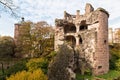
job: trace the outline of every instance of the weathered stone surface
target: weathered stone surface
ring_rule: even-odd
[[[120,43],[120,38],[119,31],[120,33],[120,28],[113,29],[115,30],[113,32],[112,28],[109,28],[109,33],[108,31],[109,37],[109,43],[111,44],[116,43]]]
[[[67,21],[62,19],[56,19],[55,21],[55,25],[60,27],[61,26],[65,25],[66,23],[67,25]]]
[[[86,4],[85,10],[85,14],[81,15],[78,11],[77,14],[73,16],[66,12],[64,15],[65,18],[63,19],[58,20],[57,23],[56,28],[57,31],[55,33],[55,50],[58,50],[59,47],[58,46],[63,44],[66,43],[66,42],[72,44],[75,49],[79,51],[79,57],[78,61],[80,62],[82,58],[83,59],[89,64],[91,69],[92,69],[92,73],[95,75],[98,75],[106,73],[109,71],[109,56],[108,39],[108,19],[109,15],[107,11],[106,10],[102,8],[99,8],[96,10],[95,11],[91,4]],[[64,29],[68,29],[70,31],[65,32],[66,30]],[[64,19],[67,22],[66,24],[64,21]],[[74,25],[69,25],[72,24]]]
[[[87,3],[85,9],[85,14],[89,14],[90,12],[94,11],[94,9],[91,4]]]

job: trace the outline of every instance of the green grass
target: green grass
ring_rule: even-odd
[[[76,75],[76,79],[79,80],[87,79],[90,80],[94,80],[96,78],[101,78],[107,80],[113,80],[119,77],[120,77],[120,71],[111,70],[106,74],[98,76],[94,76],[87,74],[83,75],[85,76],[79,74],[78,72]]]
[[[91,80],[95,77],[92,76],[88,73],[84,75],[82,75],[78,73],[76,75],[76,79],[79,80],[83,80],[86,79]]]
[[[110,70],[107,74],[101,75],[96,77],[102,78],[108,80],[112,80],[117,78],[120,77],[120,71]]]

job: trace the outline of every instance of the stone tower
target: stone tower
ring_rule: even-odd
[[[30,22],[24,21],[24,19],[23,17],[21,22],[20,20],[20,22],[15,24],[14,36],[15,46],[16,44],[15,55],[17,57],[24,57],[22,58],[27,57],[29,56],[27,55],[29,54],[21,53],[26,50],[24,50],[23,50],[25,45],[27,45],[27,41],[29,41],[30,29],[31,29]],[[27,49],[26,52],[27,53],[30,51],[27,52]]]
[[[18,40],[21,34],[20,30],[23,25],[21,24],[24,23],[24,18],[22,17],[21,19],[23,20],[19,23],[14,24],[15,28],[14,33],[14,39],[16,46],[19,42],[19,40]],[[24,30],[24,27],[23,28]]]
[[[56,27],[55,30],[55,50],[57,51],[59,48],[59,46],[65,43],[72,45],[75,49],[75,50],[79,50],[79,58],[85,58],[85,59],[87,62],[92,68],[92,72],[94,75],[98,75],[106,73],[109,71],[109,56],[108,39],[108,19],[109,15],[107,11],[105,9],[101,8],[99,8],[95,10],[94,9],[91,4],[87,3],[85,9],[85,14],[81,15],[79,10],[77,10],[76,15],[72,15],[70,14],[65,11],[64,14],[64,18],[62,19],[56,19],[55,22]]]

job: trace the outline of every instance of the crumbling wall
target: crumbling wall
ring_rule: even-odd
[[[66,41],[65,38],[67,36],[73,36],[70,38],[74,37],[76,43],[74,47],[77,50],[79,50],[79,56],[80,60],[84,59],[89,66],[90,66],[93,71],[91,72],[95,75],[98,75],[106,73],[109,71],[109,56],[108,39],[108,19],[109,15],[107,11],[105,9],[101,8],[99,8],[95,10],[94,9],[91,4],[86,4],[85,10],[85,14],[81,15],[79,10],[77,10],[77,14],[76,15],[72,15],[66,12],[65,11],[64,18],[65,19],[57,19],[56,22],[56,31],[58,28],[58,32],[54,32],[59,35],[55,35],[55,49],[56,51],[58,47],[57,46],[62,44]],[[73,33],[69,31],[66,33],[64,32],[64,27],[66,27],[65,29],[67,29],[69,24],[73,24],[75,27],[73,28],[76,28],[76,32],[75,30],[74,33]],[[73,41],[71,38],[71,42]]]
[[[93,61],[94,57],[93,59],[95,53],[96,43],[96,39],[97,35],[96,37],[96,32],[93,28],[93,30],[87,30],[79,33],[79,36],[80,34],[83,41],[81,45],[80,46],[80,52],[78,53],[80,53],[79,57],[82,58],[84,58],[87,63],[92,67],[94,67],[94,59]]]
[[[59,45],[62,45],[64,42],[64,34],[63,27],[56,27],[55,32],[55,42],[54,40],[55,44],[55,50],[57,51],[59,49]]]

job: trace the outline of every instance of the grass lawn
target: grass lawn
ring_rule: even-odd
[[[120,77],[120,71],[110,70],[107,74],[101,75],[96,77],[102,78],[108,80],[112,80],[117,78]]]
[[[117,78],[120,77],[120,71],[111,70],[106,74],[98,76],[94,76],[94,77],[88,74],[84,75],[84,76],[79,74],[78,72],[76,75],[76,79],[78,80],[82,80],[86,79],[91,80],[95,80],[95,78],[101,78],[107,80],[112,80]]]

